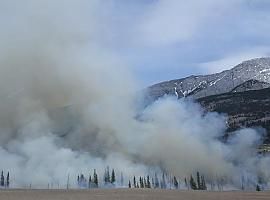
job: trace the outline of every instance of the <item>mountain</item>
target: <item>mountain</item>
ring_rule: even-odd
[[[147,89],[147,99],[151,101],[155,100],[165,95],[175,95],[179,98],[183,97],[192,96],[196,99],[212,95],[216,95],[225,93],[233,91],[237,92],[239,91],[243,91],[260,89],[269,87],[270,83],[270,58],[259,58],[245,61],[231,69],[219,73],[208,75],[189,76],[189,77],[162,82],[151,86]]]
[[[270,143],[270,87],[265,89],[257,90],[250,90],[243,92],[231,92],[223,94],[210,96],[201,98],[196,100],[208,111],[214,111],[220,113],[225,113],[228,115],[227,122],[228,128],[227,130],[228,134],[233,131],[234,131],[243,127],[262,127],[266,129],[267,133],[265,140],[266,143]]]
[[[146,91],[146,101],[149,103],[165,95],[174,95],[180,98],[185,97],[189,97],[193,98],[203,106],[206,111],[212,111],[220,113],[224,113],[228,115],[227,122],[227,132],[225,136],[229,136],[231,132],[232,132],[243,127],[262,127],[266,129],[266,136],[264,142],[270,144],[270,58],[258,58],[242,62],[231,69],[219,73],[207,75],[191,76],[185,78],[177,79],[156,84],[149,87]]]

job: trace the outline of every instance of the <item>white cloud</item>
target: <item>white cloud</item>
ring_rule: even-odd
[[[139,27],[142,36],[144,41],[152,45],[168,45],[179,42],[188,40],[200,33],[200,29],[207,23],[225,14],[228,8],[233,8],[235,4],[236,4],[242,0],[227,1],[203,0],[191,0],[187,1],[177,0],[159,0],[151,6],[149,6],[142,18],[143,19]]]

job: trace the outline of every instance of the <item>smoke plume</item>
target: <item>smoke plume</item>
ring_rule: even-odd
[[[231,184],[237,185],[243,173],[256,177],[260,173],[269,181],[270,175],[268,168],[270,160],[266,157],[258,159],[255,146],[261,143],[260,133],[252,129],[239,130],[226,145],[219,140],[226,130],[226,116],[215,113],[207,113],[197,104],[189,100],[178,100],[173,97],[165,97],[144,108],[140,104],[139,87],[127,64],[114,54],[106,42],[109,38],[109,20],[106,20],[106,12],[97,12],[107,8],[106,4],[96,0],[90,1],[15,1],[0,1],[0,24],[2,28],[0,35],[0,168],[11,173],[11,182],[13,187],[47,187],[48,183],[65,187],[68,175],[74,181],[78,172],[88,174],[95,168],[101,175],[107,164],[123,172],[127,179],[135,175],[153,174],[155,170],[164,170],[182,178],[198,171],[205,174],[209,180],[218,176],[228,178]]]

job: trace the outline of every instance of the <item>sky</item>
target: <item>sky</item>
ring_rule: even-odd
[[[156,0],[110,0],[110,9],[109,13],[111,26],[111,36],[105,40],[113,50],[116,53],[129,63],[136,75],[143,85],[149,85],[160,81],[179,78],[194,74],[204,74],[222,71],[228,69],[245,60],[258,57],[270,56],[270,13],[270,0]]]
[[[36,38],[40,35],[37,30],[43,30],[46,26],[47,35],[60,38],[54,38],[63,42],[69,41],[88,44],[99,49],[99,56],[108,55],[119,60],[130,69],[142,87],[163,81],[185,77],[194,74],[205,74],[217,72],[228,69],[245,60],[258,57],[270,56],[270,0],[264,0],[133,0],[93,0],[89,1],[81,0],[74,1],[70,0],[62,1],[43,0],[37,1],[27,0],[23,1],[15,0],[2,0],[0,8],[0,24],[3,28],[0,36],[6,35],[7,39],[0,40],[0,45],[6,45],[4,41],[10,41],[11,36],[15,42],[21,38],[25,39],[32,32],[36,32]],[[72,35],[68,38],[62,37],[60,29],[65,29]]]

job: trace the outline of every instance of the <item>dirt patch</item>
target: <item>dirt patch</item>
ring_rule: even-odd
[[[96,190],[32,190],[0,190],[0,199],[11,200],[76,200],[128,200],[142,200],[146,199],[153,200],[161,200],[165,199],[176,200],[238,200],[254,200],[258,199],[263,200],[270,200],[270,192],[219,192],[197,191],[190,191],[168,190],[152,190],[130,189],[120,189],[104,190],[98,189]]]

